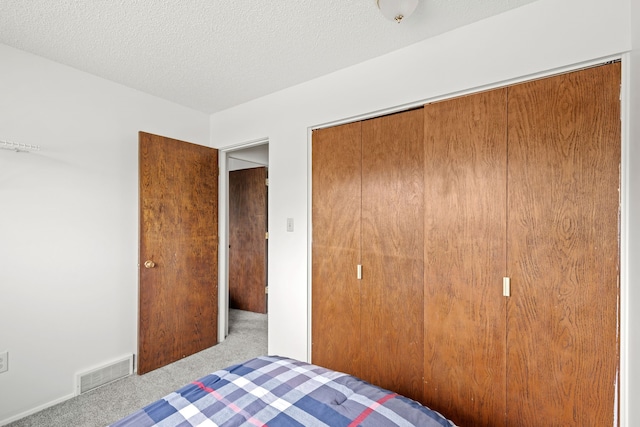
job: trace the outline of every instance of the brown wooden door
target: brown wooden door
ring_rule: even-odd
[[[361,376],[360,364],[361,356],[366,360],[368,352],[364,352],[360,342],[360,319],[361,313],[360,282],[357,278],[357,266],[360,262],[361,232],[361,181],[362,165],[361,122],[314,131],[312,141],[312,356],[312,362],[338,371]]]
[[[418,109],[365,121],[362,124],[362,241],[361,319],[362,375],[364,379],[382,387],[393,390],[421,402],[423,394],[422,374],[423,370],[423,265],[424,188],[423,110]]]
[[[502,295],[502,279],[505,273],[506,191],[507,134],[506,88],[436,103],[425,105],[425,294],[425,329],[424,384],[426,405],[445,414],[459,425],[483,427],[505,425],[505,336],[505,299]]]
[[[218,291],[217,279],[218,245],[217,203],[218,155],[215,149],[141,132],[139,138],[140,257],[139,286],[139,326],[138,373],[143,374],[209,347],[217,343]],[[154,265],[149,264],[145,268],[145,261],[151,261]]]
[[[229,172],[229,307],[259,313],[267,313],[266,287],[267,283],[267,242],[266,238],[267,226],[267,167],[260,167]]]
[[[619,242],[618,238],[620,142],[620,64],[616,63],[509,87],[508,242],[508,274],[511,278],[512,294],[508,306],[507,354],[508,361],[507,414],[509,426],[563,425],[590,426],[615,426],[618,373]]]
[[[423,147],[423,121],[421,109],[313,132],[312,154],[312,213],[313,217],[312,266],[312,359],[315,363],[358,376],[379,386],[391,389],[417,400],[422,399],[423,312],[422,308],[423,278]],[[362,281],[357,278],[357,267],[362,264]]]

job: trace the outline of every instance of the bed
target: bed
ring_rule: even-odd
[[[202,378],[129,415],[111,426],[116,427],[134,426],[139,427],[164,426],[168,427],[209,426],[268,426],[272,427],[350,426],[374,427],[389,426],[414,426],[433,427],[454,426],[454,424],[438,413],[412,400],[387,390],[376,387],[355,377],[292,359],[276,356],[263,356],[217,371]]]

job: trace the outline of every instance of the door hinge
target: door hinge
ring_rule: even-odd
[[[268,286],[265,286],[265,294],[268,294]]]
[[[357,267],[357,278],[358,280],[362,280],[362,265],[358,264]]]
[[[268,186],[269,186],[269,180],[267,177],[265,180],[265,185]]]
[[[508,277],[503,277],[503,296],[508,297],[510,297],[510,278]]]
[[[267,239],[268,241],[269,237],[269,232],[266,232],[265,235],[265,239]]]

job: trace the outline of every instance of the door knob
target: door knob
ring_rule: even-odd
[[[155,267],[155,263],[153,261],[149,260],[146,260],[144,264],[145,268],[151,268]]]

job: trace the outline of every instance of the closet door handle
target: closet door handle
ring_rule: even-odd
[[[503,277],[503,296],[508,297],[510,297],[510,278],[508,277]]]
[[[358,264],[357,267],[357,278],[358,280],[362,280],[362,265]]]

